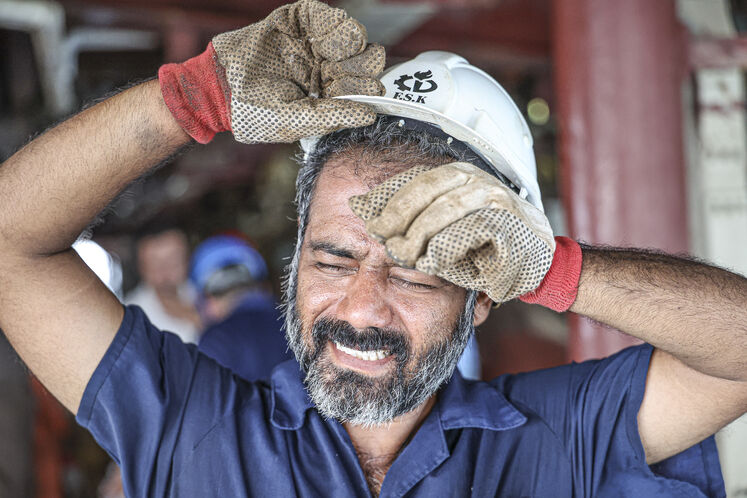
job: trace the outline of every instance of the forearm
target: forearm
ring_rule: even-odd
[[[616,250],[584,248],[582,270],[576,299],[570,310],[616,328],[666,351],[693,369],[711,376],[747,382],[747,279],[724,270],[699,263],[666,255],[630,250]]]
[[[0,253],[7,257],[33,257],[56,253],[67,248],[87,225],[123,188],[188,142],[189,138],[176,123],[163,102],[158,82],[154,80],[137,86],[86,110],[34,140],[0,166]]]

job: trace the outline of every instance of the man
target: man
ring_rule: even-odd
[[[276,365],[292,358],[281,329],[281,318],[267,281],[268,271],[264,260],[257,250],[238,237],[230,235],[218,235],[206,239],[195,250],[190,261],[190,278],[198,292],[197,305],[203,320],[208,326],[200,337],[199,350],[248,381],[268,378]]]
[[[175,333],[186,343],[197,343],[201,326],[200,319],[194,306],[195,294],[187,279],[187,271],[189,256],[189,248],[185,234],[178,228],[163,225],[150,227],[138,236],[136,245],[137,265],[141,281],[134,289],[125,296],[124,304],[141,306],[151,322],[161,329]]]
[[[445,120],[424,107],[411,110],[424,119],[376,117],[376,104],[328,97],[395,95],[375,77],[383,68],[383,50],[365,43],[365,30],[341,11],[309,0],[276,9],[265,21],[216,37],[202,56],[160,69],[159,79],[131,89],[84,112],[37,139],[6,162],[0,172],[0,324],[31,368],[121,464],[126,493],[135,496],[602,496],[718,496],[723,490],[711,435],[747,408],[746,279],[713,267],[654,253],[582,247],[568,239],[553,240],[526,162],[532,144],[518,110],[488,79],[476,87],[475,102],[454,106],[476,114],[473,126],[489,126],[484,103],[500,101],[494,136],[463,145],[475,128]],[[228,129],[242,142],[289,141],[319,135],[298,177],[299,239],[286,284],[286,334],[304,372],[280,366],[269,383],[243,383],[190,347],[154,328],[137,308],[122,308],[67,248],[94,215],[122,188],[193,138],[203,142]],[[650,342],[604,360],[483,382],[468,382],[451,373],[473,327],[484,321],[492,305],[518,296],[559,310],[570,309]],[[389,76],[410,91],[449,86],[449,80],[420,69]],[[438,116],[442,132],[417,124]],[[444,66],[464,67],[448,56]]]

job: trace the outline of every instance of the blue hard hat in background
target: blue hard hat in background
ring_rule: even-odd
[[[193,253],[190,266],[190,278],[199,291],[208,293],[224,291],[224,286],[237,282],[247,284],[264,280],[269,276],[267,266],[260,253],[245,241],[238,237],[227,235],[212,236],[199,244]]]

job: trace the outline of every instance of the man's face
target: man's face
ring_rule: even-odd
[[[309,213],[309,221],[301,249],[298,270],[294,324],[288,327],[289,343],[307,372],[307,386],[318,408],[325,415],[359,424],[383,423],[414,408],[429,398],[443,381],[448,379],[471,332],[472,317],[464,318],[466,291],[437,277],[397,266],[387,255],[384,246],[368,236],[363,222],[348,208],[348,198],[369,191],[366,179],[356,175],[346,160],[338,159],[327,164],[319,177]]]

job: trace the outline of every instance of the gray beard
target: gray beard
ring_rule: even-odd
[[[299,251],[297,251],[289,268],[283,298],[286,338],[291,349],[306,375],[304,381],[312,401],[323,416],[356,425],[369,426],[383,425],[412,410],[426,401],[450,378],[474,330],[473,321],[476,293],[468,292],[464,307],[452,329],[451,334],[445,339],[425,345],[425,351],[413,352],[405,333],[394,331],[382,331],[375,329],[360,331],[361,337],[368,337],[377,332],[384,335],[397,335],[406,343],[393,359],[397,363],[394,372],[375,378],[335,366],[331,360],[326,346],[329,339],[329,325],[347,330],[348,338],[354,328],[345,322],[336,321],[323,324],[319,319],[311,328],[311,347],[303,337],[303,327],[297,310],[296,289]],[[442,336],[437,330],[426,335],[434,337]],[[373,345],[366,349],[379,349]]]

